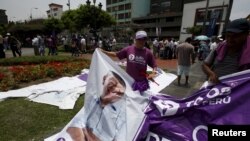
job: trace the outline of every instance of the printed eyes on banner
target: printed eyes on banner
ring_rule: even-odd
[[[175,115],[177,112],[180,106],[179,104],[173,101],[167,100],[158,100],[154,102],[154,103],[161,114],[161,116],[168,116]]]

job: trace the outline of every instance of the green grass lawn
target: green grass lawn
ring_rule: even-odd
[[[46,138],[60,131],[76,114],[82,107],[84,102],[83,95],[77,101],[75,106],[73,110],[60,110],[58,107],[44,104],[37,103],[26,100],[23,98],[16,98],[10,99],[0,102],[0,141],[41,141]]]
[[[42,141],[46,138],[51,136],[60,131],[76,114],[83,106],[84,100],[84,96],[80,96],[76,102],[74,109],[70,110],[62,110],[55,106],[33,102],[28,100],[24,98],[11,98],[0,101],[0,141]],[[71,61],[75,62],[79,58],[73,58],[69,56],[60,55],[56,56],[48,56],[44,57],[32,56],[28,56],[12,58],[0,59],[0,71],[4,74],[9,72],[5,70],[10,66],[15,66],[24,62],[27,64],[39,64],[56,61],[62,62],[67,61]],[[24,85],[19,85],[25,87],[31,85],[37,81],[42,82],[43,78],[29,83],[25,82]],[[88,68],[89,61],[80,59],[81,62],[86,62],[86,65],[81,66],[79,69]],[[49,80],[58,79],[56,78],[52,78]],[[71,68],[75,70],[77,68],[73,67]],[[67,74],[71,76],[76,74]],[[0,82],[4,80],[0,78]],[[10,81],[9,78],[6,82]]]

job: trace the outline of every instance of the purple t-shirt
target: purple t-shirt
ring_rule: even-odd
[[[141,49],[136,47],[133,45],[122,49],[122,50],[116,53],[117,57],[121,60],[126,58],[127,60],[127,65],[126,70],[129,75],[137,81],[140,81],[145,80],[146,76],[145,76],[147,68],[147,64],[148,65],[153,68],[157,66],[156,65],[154,57],[151,51],[145,47]]]

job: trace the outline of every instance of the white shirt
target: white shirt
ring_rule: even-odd
[[[80,43],[83,45],[86,45],[86,41],[85,38],[82,38]]]

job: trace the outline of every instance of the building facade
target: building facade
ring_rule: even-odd
[[[48,18],[53,18],[60,19],[63,13],[63,5],[55,4],[56,3],[53,3],[49,4],[49,10],[46,11],[48,16]]]
[[[5,12],[7,10],[1,9],[0,10],[0,24],[8,24],[8,17]]]
[[[207,2],[208,1],[203,1],[185,4],[184,7],[182,19],[181,31],[180,36],[180,40],[183,41],[188,37],[192,37],[192,34],[188,34],[187,29],[191,27],[198,26],[202,27],[203,31],[203,33],[202,34],[210,36],[214,36],[222,34],[222,33],[229,18],[231,12],[231,8],[233,0],[210,0]]]
[[[127,24],[131,23],[132,19],[133,18],[145,16],[149,13],[149,0],[112,0],[106,0],[106,8],[107,12],[113,16],[116,20],[118,25]]]

